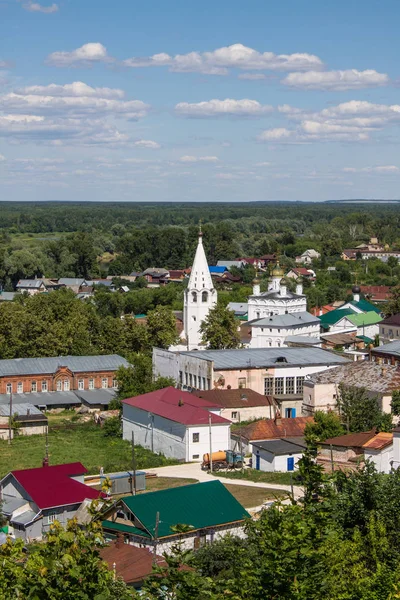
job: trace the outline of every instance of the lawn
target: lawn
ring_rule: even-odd
[[[50,430],[48,438],[50,464],[80,461],[87,467],[90,473],[98,473],[101,465],[106,473],[131,469],[131,444],[121,438],[105,437],[101,428],[90,423],[76,425],[72,428]],[[15,437],[10,447],[7,441],[0,440],[0,478],[11,470],[37,467],[41,466],[45,451],[45,436],[40,435]],[[165,458],[137,445],[136,450],[137,469],[143,469],[177,463],[173,460]]]
[[[230,479],[238,479],[247,480],[255,482],[271,483],[273,484],[290,485],[291,482],[290,473],[284,472],[267,472],[246,468],[243,473],[239,470],[235,471],[220,471],[215,475],[218,477],[224,477]],[[296,485],[295,477],[293,477],[293,484]]]
[[[264,502],[285,496],[285,493],[280,490],[268,489],[259,487],[230,484],[225,484],[225,486],[240,503],[246,508],[250,508],[262,505]],[[157,478],[146,479],[146,491],[141,493],[151,492],[190,484],[197,483],[197,479],[165,477],[155,477]]]

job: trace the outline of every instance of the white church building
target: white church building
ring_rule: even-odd
[[[211,308],[215,306],[217,302],[217,292],[214,287],[208,265],[203,245],[202,232],[199,232],[198,244],[187,288],[185,289],[183,320],[184,327],[181,335],[182,343],[186,350],[194,350],[202,347],[202,335],[200,331],[201,324],[207,317]]]

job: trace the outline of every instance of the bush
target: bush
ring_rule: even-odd
[[[120,416],[116,417],[112,417],[107,419],[106,420],[103,427],[103,432],[105,436],[110,437],[122,437],[122,426]]]

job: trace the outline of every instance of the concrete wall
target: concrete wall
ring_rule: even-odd
[[[263,318],[280,314],[300,312],[307,310],[307,302],[305,296],[300,296],[296,298],[291,298],[283,296],[277,299],[273,299],[261,296],[250,296],[248,300],[248,320],[250,321],[259,318]]]
[[[380,451],[371,449],[365,449],[364,454],[365,460],[369,460],[373,462],[378,472],[382,472],[387,474],[391,471],[392,467],[391,463],[393,460],[393,443],[387,447]]]
[[[0,487],[1,492],[3,494],[18,498],[23,498],[28,501],[32,501],[32,499],[29,495],[19,483],[12,474],[8,474],[3,481]]]
[[[272,327],[251,327],[251,337],[249,345],[250,348],[280,347],[285,345],[285,339],[289,336],[302,336],[319,338],[320,328],[319,323],[290,328],[280,327],[282,328]]]
[[[209,453],[210,449],[209,427],[207,426],[193,426],[189,427],[187,432],[188,450],[187,461],[203,461],[203,454]],[[230,424],[217,424],[212,426],[212,452],[229,449],[230,445]],[[199,442],[193,443],[193,433],[199,433]]]
[[[198,358],[184,354],[176,353],[165,350],[153,348],[153,374],[157,376],[172,377],[178,384],[199,389],[212,389],[213,365],[212,361]]]
[[[332,410],[336,410],[337,406],[337,398],[339,394],[339,384],[329,383],[314,384],[310,382],[305,381],[303,395],[303,415],[311,415],[318,410],[325,412]],[[391,413],[391,394],[383,394],[372,391],[368,391],[368,394],[373,397],[377,397],[381,410],[387,413]]]
[[[300,452],[280,456],[276,456],[266,450],[259,448],[253,447],[252,452],[252,467],[255,468],[256,464],[256,457],[258,453],[260,457],[260,471],[277,472],[287,472],[287,460],[289,456],[294,458],[295,469],[298,461],[302,457],[302,453]]]
[[[245,421],[253,419],[266,418],[274,418],[275,414],[275,410],[273,406],[256,406],[252,407],[228,408],[223,408],[220,413],[222,417],[227,419],[233,422]],[[236,417],[232,416],[236,412]]]

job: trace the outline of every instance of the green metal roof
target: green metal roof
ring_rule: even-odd
[[[159,522],[158,537],[165,537],[175,534],[170,528],[179,524],[189,525],[196,530],[236,522],[251,517],[248,513],[219,480],[199,483],[122,498],[121,500],[153,536],[157,512],[159,512]]]
[[[349,321],[358,327],[360,327],[363,325],[371,325],[376,324],[383,320],[381,316],[376,313],[372,311],[365,313],[359,313],[348,316]]]
[[[381,314],[381,310],[368,301],[364,299],[360,299],[359,301],[353,301],[352,300],[351,305],[367,313],[372,311],[378,313],[376,314]]]
[[[356,338],[357,340],[361,340],[368,344],[373,343],[374,340],[366,336],[362,335],[358,335]]]
[[[356,314],[354,310],[350,308],[342,309],[339,308],[334,310],[330,311],[323,315],[319,317],[321,326],[326,328],[336,323],[345,316],[352,315]]]
[[[104,530],[105,529],[108,531],[119,531],[136,535],[138,535],[149,538],[150,537],[148,533],[140,529],[130,525],[126,524],[126,525],[118,522],[114,522],[109,520],[105,520],[101,522]]]

